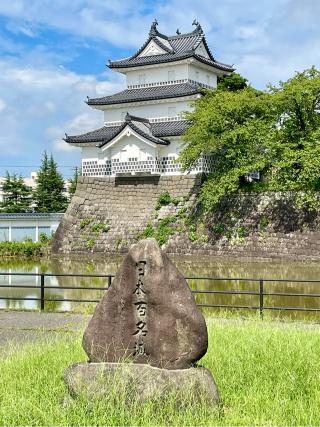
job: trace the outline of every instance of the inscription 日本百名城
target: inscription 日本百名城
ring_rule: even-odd
[[[144,342],[143,337],[147,336],[148,332],[146,318],[147,320],[147,306],[146,293],[144,289],[144,277],[145,273],[146,261],[140,261],[136,263],[137,273],[137,282],[135,288],[133,292],[135,299],[134,303],[136,318],[135,330],[133,333],[136,339],[134,345],[133,356],[138,356],[147,355]]]

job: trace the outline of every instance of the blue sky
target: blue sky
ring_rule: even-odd
[[[320,69],[320,28],[318,24],[320,13],[320,0],[199,0],[141,1],[98,0],[0,0],[0,176],[7,170],[27,175],[38,168],[44,149],[53,154],[65,176],[71,176],[73,167],[80,162],[80,150],[71,148],[62,141],[65,132],[75,134],[101,127],[103,122],[102,113],[91,109],[83,101],[88,97],[101,96],[119,91],[124,87],[123,75],[108,70],[105,65],[108,59],[117,59],[130,55],[142,44],[146,37],[152,21],[157,18],[161,32],[173,35],[178,27],[183,33],[192,30],[191,24],[194,18],[200,21],[214,56],[220,61],[233,64],[256,87],[263,89],[269,82],[274,83],[288,78],[296,71],[315,65]]]

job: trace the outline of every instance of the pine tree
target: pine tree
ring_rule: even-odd
[[[49,159],[46,151],[44,153],[42,161],[37,178],[37,186],[34,192],[35,211],[40,212],[64,212],[67,206],[68,202],[67,198],[64,194],[64,181],[61,174],[58,171],[56,162],[54,160],[52,154]]]
[[[69,190],[70,198],[75,193],[78,179],[79,174],[78,169],[78,167],[75,167],[74,173],[73,177],[69,179],[69,185],[70,183]]]
[[[16,174],[10,175],[7,171],[5,181],[3,185],[4,201],[0,204],[0,208],[2,212],[11,213],[23,213],[29,211],[32,200],[31,197],[31,188],[26,185],[25,184],[21,176],[18,177]]]

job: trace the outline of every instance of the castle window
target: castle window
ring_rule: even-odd
[[[145,73],[141,74],[139,74],[139,84],[145,84]]]
[[[196,81],[199,82],[199,71],[196,71],[195,73],[196,77]]]
[[[206,76],[206,80],[208,85],[210,84],[210,75],[207,74]]]
[[[168,107],[168,117],[172,117],[176,116],[176,107]]]
[[[172,70],[168,71],[168,81],[174,81],[175,79],[175,70]]]

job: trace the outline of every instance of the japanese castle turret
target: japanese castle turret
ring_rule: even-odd
[[[82,175],[93,177],[146,174],[167,175],[179,175],[183,173],[178,160],[180,147],[181,136],[190,124],[184,117],[184,112],[191,110],[193,101],[200,97],[204,88],[216,89],[218,76],[230,74],[233,70],[232,66],[216,61],[209,49],[200,23],[193,21],[194,31],[182,35],[177,29],[177,34],[170,36],[159,33],[156,20],[152,25],[147,40],[135,54],[127,58],[109,62],[108,67],[113,70],[122,73],[126,76],[126,89],[113,95],[99,98],[88,98],[87,103],[90,107],[104,111],[104,123],[102,127],[84,134],[74,136],[66,135],[65,141],[71,145],[82,148]],[[189,173],[209,172],[212,168],[212,159],[208,156],[203,156]]]

